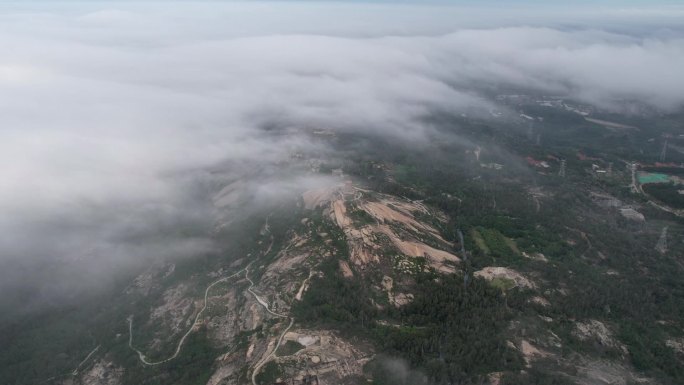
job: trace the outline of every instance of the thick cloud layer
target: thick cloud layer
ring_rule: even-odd
[[[5,7],[0,15],[0,227],[0,289],[3,293],[32,281],[45,293],[54,294],[61,283],[31,276],[43,266],[78,261],[93,282],[100,282],[101,271],[112,271],[154,258],[191,256],[214,248],[210,239],[197,234],[173,239],[161,235],[178,226],[209,227],[212,208],[198,194],[208,168],[232,164],[253,167],[277,164],[296,150],[322,150],[296,132],[305,128],[366,131],[417,141],[425,139],[421,118],[435,111],[458,112],[467,108],[490,105],[481,92],[496,87],[522,87],[554,94],[563,94],[608,107],[623,99],[639,101],[670,111],[684,104],[684,29],[684,9],[678,7],[575,9],[534,8],[502,11],[496,8],[373,5],[242,3],[76,4],[47,4]],[[263,186],[299,186],[302,175],[292,175],[293,180],[258,180]],[[288,135],[274,135],[263,127],[278,127]]]

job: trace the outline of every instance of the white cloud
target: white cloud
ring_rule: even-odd
[[[124,261],[139,259],[142,250],[157,257],[172,251],[157,244],[121,246],[121,233],[156,231],[170,223],[200,221],[206,207],[192,200],[193,172],[225,162],[270,166],[287,157],[293,148],[316,148],[302,136],[274,137],[260,129],[275,122],[284,127],[316,127],[366,131],[416,140],[422,139],[421,118],[433,111],[454,111],[487,103],[478,94],[482,88],[500,85],[530,87],[610,105],[614,99],[630,98],[672,109],[684,104],[684,43],[682,30],[675,27],[684,17],[681,8],[673,8],[667,14],[606,9],[565,12],[544,8],[531,14],[518,10],[411,5],[238,3],[129,5],[99,3],[75,5],[47,4],[5,8],[0,15],[0,180],[0,229],[6,236],[0,242],[0,262],[41,261],[97,250],[101,258]],[[207,239],[178,239],[185,254],[212,248]],[[261,196],[270,197],[273,186],[297,186],[300,175],[289,181],[262,180]],[[575,28],[563,27],[572,19]]]

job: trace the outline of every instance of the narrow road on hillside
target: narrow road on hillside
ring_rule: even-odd
[[[280,335],[276,344],[272,351],[265,357],[260,360],[253,368],[251,377],[252,385],[257,385],[256,381],[256,377],[263,366],[271,360],[275,355],[282,342],[285,335],[294,324],[294,318],[287,315],[277,313],[271,310],[267,301],[258,296],[252,289],[254,286],[254,282],[248,277],[248,268],[245,272],[245,278],[250,282],[250,286],[248,287],[247,291],[254,296],[257,302],[264,307],[267,312],[279,318],[289,318],[290,322]]]
[[[187,331],[181,338],[178,343],[174,354],[167,358],[159,361],[149,361],[144,353],[133,346],[133,315],[128,317],[129,331],[129,348],[137,353],[139,359],[143,365],[150,366],[159,365],[170,361],[176,358],[180,353],[187,337],[191,334],[200,318],[208,306],[209,291],[218,284],[238,276],[244,272],[244,277],[250,284],[247,290],[264,309],[270,314],[279,318],[289,318],[290,322],[280,335],[274,348],[269,354],[254,365],[251,378],[252,384],[256,385],[256,376],[264,365],[275,355],[283,340],[286,333],[290,330],[294,323],[294,318],[287,315],[278,313],[272,310],[268,302],[262,298],[252,290],[255,284],[249,277],[249,269],[254,261],[252,261],[242,269],[229,276],[218,279],[209,285],[205,290],[203,307],[196,315],[193,322]],[[271,241],[267,251],[263,255],[267,255],[273,245],[273,238],[271,235]],[[270,233],[267,223],[265,229],[265,233]],[[310,272],[309,278],[312,276]]]
[[[98,351],[101,346],[102,345],[97,345],[76,367],[73,371],[59,375],[54,376],[41,381],[40,383],[47,383],[62,377],[70,376],[74,376],[78,375],[79,371],[80,368]]]
[[[137,353],[140,360],[145,366],[153,366],[165,363],[172,360],[177,357],[180,353],[184,342],[193,330],[198,321],[208,306],[208,295],[211,289],[218,284],[240,275],[243,272],[247,272],[249,267],[254,262],[250,262],[246,267],[229,276],[221,278],[213,282],[206,288],[204,296],[204,304],[202,308],[195,317],[193,322],[188,330],[181,338],[173,355],[163,360],[157,361],[149,361],[144,353],[133,346],[133,335],[132,331],[133,323],[133,317],[132,315],[128,317],[129,329],[129,347]]]
[[[98,345],[84,358],[72,372],[72,375],[75,376],[78,374],[78,370],[89,360],[92,355],[98,351],[101,345]]]
[[[256,377],[263,366],[270,361],[270,359],[274,357],[283,340],[285,335],[290,329],[294,323],[294,318],[290,318],[290,321],[288,325],[283,331],[280,336],[275,347],[274,347],[273,351],[255,365],[252,374],[251,378],[252,382],[252,385],[257,385],[256,381]]]
[[[219,283],[226,281],[239,275],[244,272],[245,278],[250,284],[247,290],[264,309],[272,315],[281,318],[289,318],[290,322],[280,335],[277,343],[272,351],[255,365],[252,374],[252,384],[256,385],[256,376],[260,370],[275,354],[282,343],[285,335],[294,324],[294,318],[276,312],[271,309],[269,303],[251,289],[256,285],[249,277],[249,268],[253,262],[250,262],[246,267],[231,275],[217,280],[212,283],[206,288],[204,298],[204,304],[202,308],[195,317],[193,322],[189,329],[181,338],[173,355],[165,359],[157,361],[150,361],[143,352],[133,346],[133,316],[128,316],[129,330],[129,348],[137,353],[139,359],[143,365],[150,366],[159,365],[170,361],[174,359],[180,354],[183,344],[187,338],[194,329],[198,321],[208,306],[208,298],[210,290]]]

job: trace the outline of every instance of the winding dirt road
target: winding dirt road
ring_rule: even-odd
[[[98,351],[101,345],[98,345],[84,358],[72,372],[71,374],[74,376],[76,376],[77,375],[79,370],[90,358],[90,357]]]
[[[194,320],[194,321],[188,330],[181,338],[173,355],[163,360],[157,361],[149,361],[144,353],[133,346],[133,332],[132,334],[133,319],[132,315],[128,317],[129,329],[129,347],[137,353],[140,360],[145,366],[153,366],[165,363],[170,361],[177,357],[180,353],[185,340],[193,330],[199,319],[208,306],[208,295],[211,289],[216,285],[222,282],[226,281],[239,275],[243,272],[247,272],[250,266],[254,262],[250,262],[247,266],[232,275],[218,279],[212,283],[206,288],[204,296],[204,303],[203,308],[199,311]]]
[[[277,343],[273,349],[267,356],[263,358],[253,367],[251,379],[253,385],[257,385],[256,381],[256,377],[263,366],[274,356],[281,344],[285,335],[294,324],[294,318],[287,315],[277,313],[271,310],[268,303],[256,294],[252,289],[255,285],[248,275],[248,268],[245,269],[245,278],[250,282],[250,286],[248,287],[247,291],[254,296],[257,302],[264,307],[267,312],[279,318],[289,318],[290,320],[289,324],[283,331],[279,337]]]
[[[263,366],[271,360],[274,356],[281,344],[286,333],[290,330],[294,323],[294,318],[287,315],[278,313],[271,310],[269,303],[251,289],[256,285],[249,277],[249,268],[253,262],[250,262],[246,267],[231,275],[215,281],[206,288],[204,298],[204,304],[202,308],[195,317],[194,321],[186,333],[181,338],[173,355],[165,359],[158,361],[149,361],[144,353],[133,346],[133,316],[128,316],[129,330],[129,348],[136,352],[142,364],[148,366],[153,366],[162,364],[170,361],[174,359],[180,354],[183,344],[186,339],[194,329],[198,321],[208,306],[208,296],[211,289],[219,283],[226,281],[239,275],[244,272],[245,278],[250,284],[247,290],[264,309],[272,315],[281,318],[289,318],[290,322],[280,335],[276,345],[273,349],[267,356],[263,358],[253,367],[251,379],[253,385],[256,385],[256,377]]]
[[[271,358],[273,358],[278,349],[282,343],[283,339],[285,335],[290,329],[293,325],[294,321],[294,318],[290,317],[290,321],[287,327],[283,331],[280,336],[277,343],[272,352],[265,357],[254,366],[251,377],[252,385],[257,385],[256,381],[256,377],[259,372],[264,365],[269,362]]]

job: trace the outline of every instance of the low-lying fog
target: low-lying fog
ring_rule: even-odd
[[[256,206],[285,192],[295,194],[303,188],[329,182],[311,174],[267,172],[252,180],[247,170],[275,169],[295,151],[329,151],[300,133],[311,128],[367,132],[420,142],[426,132],[421,119],[435,111],[452,113],[492,103],[482,91],[498,87],[519,88],[566,96],[612,109],[622,100],[634,100],[668,112],[682,107],[684,100],[684,6],[579,6],[571,10],[556,6],[521,7],[503,12],[495,6],[310,3],[74,3],[40,2],[25,4],[7,3],[0,13],[0,303],[30,307],[72,297],[159,258],[188,258],[216,247],[207,232],[170,236],[178,226],[211,228],[214,206],[205,189],[214,182],[209,170],[222,167],[240,173]]]

